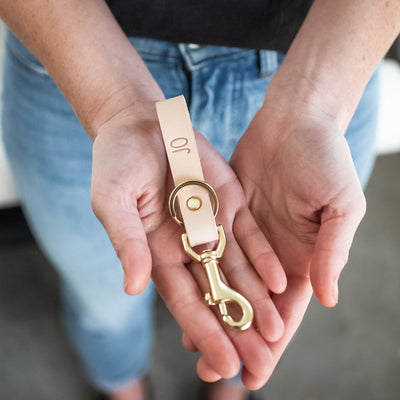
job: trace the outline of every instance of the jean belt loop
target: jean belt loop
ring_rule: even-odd
[[[278,52],[270,50],[259,50],[260,73],[260,77],[263,78],[270,78],[277,70],[279,65],[278,60]]]

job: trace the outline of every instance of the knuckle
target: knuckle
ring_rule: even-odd
[[[114,239],[114,238],[109,236],[111,243],[118,258],[121,260],[122,247],[119,242]]]

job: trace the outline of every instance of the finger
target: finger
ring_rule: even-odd
[[[140,293],[147,287],[151,273],[151,255],[146,236],[138,211],[135,204],[131,204],[128,210],[123,201],[118,204],[115,199],[103,198],[93,193],[92,196],[92,207],[95,214],[103,225],[122,264],[124,271],[124,289],[127,294],[132,295],[136,295]]]
[[[236,331],[228,327],[222,320],[218,307],[216,305],[213,309],[220,321],[221,326],[223,326],[227,334],[234,345],[244,366],[253,374],[262,378],[270,374],[273,361],[272,355],[268,345],[257,330],[255,324],[245,331]],[[202,267],[197,263],[191,263],[188,267],[198,283],[203,293],[209,290],[209,285]],[[268,294],[266,289],[258,276],[257,279],[264,292]],[[251,274],[257,275],[250,267]],[[228,247],[225,251],[230,253]],[[234,286],[233,288],[238,291],[238,288]],[[253,280],[249,284],[254,285]],[[247,293],[242,291],[246,297]],[[272,309],[274,307],[270,300]],[[247,291],[250,289],[247,286]],[[251,303],[251,297],[249,299]]]
[[[240,247],[233,239],[227,241],[227,245],[221,262],[221,266],[228,281],[233,288],[246,297],[253,307],[255,318],[255,325],[264,339],[271,342],[278,340],[282,336],[284,329],[284,323],[269,295],[268,291],[261,279],[249,264]]]
[[[187,351],[192,352],[198,352],[198,350],[197,348],[187,334],[184,333],[186,332],[183,332],[182,337],[182,342],[183,346]]]
[[[240,361],[236,349],[224,331],[220,323],[213,313],[205,303],[203,296],[192,276],[183,264],[153,265],[153,267],[153,279],[158,291],[178,323],[194,345],[201,353],[207,363],[216,373],[225,378],[230,378],[236,375],[240,368]]]
[[[205,359],[205,358],[201,357],[200,358],[197,363],[197,368],[196,368],[198,376],[204,381],[207,382],[215,382],[221,379],[222,377],[211,368]]]
[[[234,234],[240,246],[255,269],[271,291],[275,293],[281,293],[285,290],[287,282],[285,273],[280,263],[278,258],[262,232],[259,228],[250,212],[247,208],[242,208],[236,215],[233,227]]]
[[[276,364],[295,333],[303,318],[310,301],[312,293],[310,282],[307,276],[288,276],[288,283],[287,288],[284,293],[271,296],[285,324],[285,330],[283,336],[279,341],[269,344],[272,353]]]
[[[296,331],[302,320],[311,298],[312,292],[311,286],[308,277],[296,276],[290,276],[288,280],[287,288],[284,293],[272,295],[272,298],[279,312],[283,319],[285,326],[285,330],[280,340],[269,344],[269,348],[271,352],[271,358],[267,368],[262,375],[250,370],[245,365],[242,370],[242,383],[251,390],[256,390],[260,388],[267,382],[283,353]]]
[[[314,292],[318,300],[324,305],[329,307],[336,306],[338,299],[338,280],[341,272],[347,262],[351,245],[357,228],[364,214],[364,210],[362,205],[352,213],[347,210],[345,215],[338,215],[337,212],[328,209],[321,215],[321,226],[317,238],[313,257],[311,262],[310,277]]]
[[[250,374],[259,378],[261,386],[266,383],[274,368],[275,364],[273,356],[267,344],[254,328],[251,328],[244,332],[233,332],[231,336],[237,350],[241,358],[243,364],[243,368],[247,370]],[[246,382],[243,383],[251,390],[253,388],[248,386]]]
[[[262,378],[256,376],[251,373],[245,368],[243,368],[242,371],[241,376],[242,382],[248,389],[253,390],[257,390],[264,386],[270,377],[273,371],[271,369],[270,374]]]

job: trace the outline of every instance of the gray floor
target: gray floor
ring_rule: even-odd
[[[257,399],[301,400],[400,399],[400,154],[379,157],[367,192],[368,212],[355,240],[350,261],[341,278],[339,304],[334,310],[325,309],[314,300],[297,335],[289,347],[266,387],[255,394]],[[0,400],[89,400],[94,393],[85,380],[78,362],[66,341],[58,316],[57,280],[51,268],[32,241],[22,240],[16,243],[0,246]],[[157,329],[152,376],[157,400],[194,400],[200,383],[195,374],[195,356],[184,351],[180,344],[180,331],[160,301],[157,308]]]

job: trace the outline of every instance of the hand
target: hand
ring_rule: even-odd
[[[270,292],[281,293],[286,287],[286,278],[278,260],[255,223],[246,205],[244,194],[236,177],[229,166],[204,137],[196,132],[200,156],[206,181],[212,185],[218,193],[221,211],[216,221],[224,226],[227,238],[227,246],[220,264],[224,274],[230,285],[242,294],[252,303],[255,314],[255,325],[245,332],[235,332],[227,329],[221,321],[205,303],[203,296],[208,287],[205,274],[200,264],[191,262],[183,249],[180,237],[183,231],[171,218],[167,209],[167,197],[173,188],[154,104],[136,104],[132,107],[125,108],[99,127],[93,149],[92,203],[94,211],[104,226],[122,263],[125,274],[125,291],[132,295],[140,293],[146,286],[151,275],[159,293],[184,331],[184,346],[191,350],[198,350],[202,353],[198,363],[198,373],[204,380],[211,381],[236,375],[243,361],[243,381],[249,388],[257,388],[264,384],[272,370],[273,358],[267,342],[274,342],[280,338],[284,330],[283,323],[270,298]],[[250,263],[257,269],[257,275]]]
[[[292,109],[281,109],[270,105],[267,92],[267,101],[256,115],[248,129],[239,142],[232,158],[231,163],[244,189],[251,212],[277,255],[286,273],[288,282],[286,291],[281,294],[273,294],[272,298],[285,324],[285,334],[280,340],[270,345],[276,363],[302,320],[313,290],[320,302],[326,306],[334,306],[338,299],[338,281],[340,273],[347,261],[349,251],[355,231],[365,212],[365,201],[351,157],[349,149],[342,133],[333,120],[321,112],[305,110],[299,106]]]

